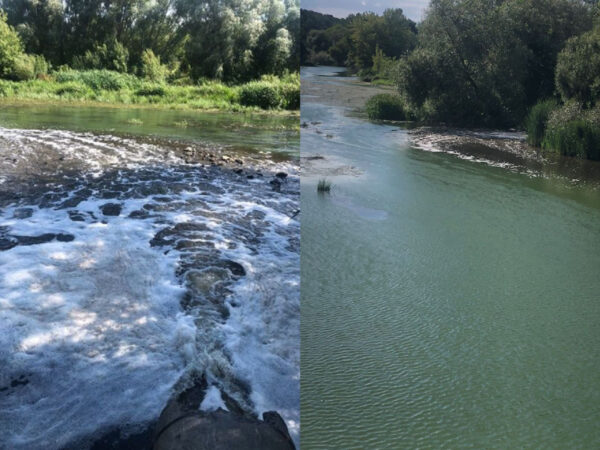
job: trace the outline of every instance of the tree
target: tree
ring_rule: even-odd
[[[585,106],[590,107],[600,103],[600,26],[591,31],[570,39],[563,50],[559,53],[556,69],[556,87],[564,102],[572,99]]]
[[[9,77],[12,75],[16,61],[23,55],[23,50],[21,42],[17,33],[11,26],[7,24],[7,18],[5,13],[0,11],[0,77],[5,78]]]

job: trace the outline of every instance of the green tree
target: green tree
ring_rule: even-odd
[[[21,42],[17,33],[7,22],[6,14],[0,11],[0,77],[5,78],[12,76],[16,61],[23,55],[23,50]]]
[[[590,107],[600,103],[600,26],[591,31],[570,39],[563,50],[559,53],[556,69],[556,87],[564,102],[572,99],[585,106]]]

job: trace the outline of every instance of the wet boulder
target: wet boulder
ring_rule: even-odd
[[[116,203],[107,203],[101,206],[100,207],[100,208],[102,212],[105,216],[119,216],[121,212],[122,207],[120,204]]]

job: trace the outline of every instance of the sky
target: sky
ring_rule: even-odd
[[[377,13],[382,13],[385,9],[392,8],[401,8],[406,16],[414,21],[418,22],[422,19],[423,13],[430,0],[301,0],[301,8],[307,9],[343,18],[352,13],[371,11]]]

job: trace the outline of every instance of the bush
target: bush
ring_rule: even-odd
[[[390,94],[377,94],[367,101],[365,106],[368,117],[372,120],[407,120],[408,117],[404,103],[398,95]]]
[[[154,54],[152,50],[148,49],[143,52],[142,57],[142,64],[140,70],[140,75],[144,78],[151,81],[158,82],[163,82],[166,78],[169,71],[166,65],[160,64],[160,58]]]
[[[67,71],[59,72],[55,74],[57,82],[72,82],[70,81],[80,82],[85,84],[95,91],[103,90],[112,91],[117,91],[128,87],[132,87],[139,84],[139,80],[135,76],[107,70],[102,70],[80,71],[71,70]]]
[[[102,44],[96,44],[92,51],[88,50],[83,56],[77,56],[73,58],[73,68],[83,71],[91,69],[100,70],[112,70],[125,73],[128,69],[129,52],[122,43],[113,38]]]
[[[556,128],[549,128],[546,133],[543,143],[543,147],[547,149],[557,151],[562,155],[573,156],[595,160],[600,160],[600,126],[592,123],[586,120],[581,119],[567,122],[567,123]]]
[[[251,82],[244,85],[240,88],[239,98],[240,103],[245,106],[257,106],[263,109],[270,109],[279,107],[281,102],[280,96],[277,87],[269,82],[259,81]]]
[[[300,84],[288,84],[290,83],[281,85],[280,89],[281,103],[281,107],[288,110],[298,110],[300,107]]]
[[[550,115],[558,106],[555,100],[549,99],[551,100],[544,100],[537,103],[530,111],[525,121],[525,127],[527,134],[527,143],[536,147],[540,147],[542,143]]]
[[[166,95],[166,91],[165,87],[161,85],[151,84],[145,84],[135,92],[136,95],[141,96],[161,96],[161,97]]]
[[[91,91],[89,87],[79,82],[68,82],[61,85],[55,90],[55,94],[62,96],[84,97],[89,94],[91,94]]]

